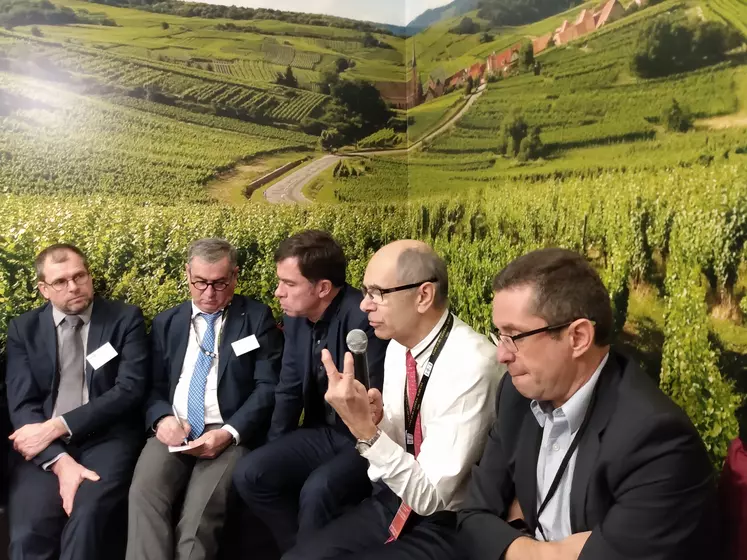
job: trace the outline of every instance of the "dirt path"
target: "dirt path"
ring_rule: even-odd
[[[314,161],[306,165],[284,177],[274,184],[269,187],[263,194],[269,203],[306,203],[310,202],[302,193],[302,188],[319,174],[339,161],[342,157],[335,155],[326,155],[321,158]]]

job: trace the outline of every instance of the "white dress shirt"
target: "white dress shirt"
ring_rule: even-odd
[[[423,439],[418,459],[406,451],[404,399],[406,384],[406,348],[392,339],[389,344],[385,355],[383,391],[383,418],[379,425],[382,435],[363,455],[369,462],[368,474],[372,481],[381,480],[419,515],[426,516],[442,510],[456,511],[464,500],[472,466],[480,459],[495,412],[495,397],[499,381],[505,370],[497,361],[495,347],[485,338],[455,316],[452,330],[434,366],[423,399],[420,414]],[[448,317],[448,309],[433,329],[411,352],[416,359],[419,383],[435,342],[435,338]]]
[[[535,400],[530,403],[531,410],[543,431],[542,441],[537,461],[537,511],[539,509],[546,496],[570,445],[584,420],[592,394],[602,370],[608,359],[607,353],[592,376],[563,406],[553,410],[549,403],[541,403]],[[562,540],[572,534],[570,515],[570,494],[578,449],[577,447],[570,459],[556,491],[538,519],[541,524],[548,541]],[[544,540],[538,528],[535,532],[535,537],[539,540]]]
[[[201,311],[192,301],[192,310],[187,347],[179,379],[174,394],[174,406],[179,418],[186,420],[188,416],[188,403],[190,383],[200,351],[197,340],[203,343],[207,327],[207,320],[200,315]],[[223,424],[218,398],[218,380],[219,348],[223,323],[223,314],[214,321],[214,347],[210,350],[216,353],[218,357],[212,360],[207,378],[205,392],[205,413],[204,422],[205,426],[212,424]],[[237,431],[229,425],[221,426],[232,435],[236,443],[240,442],[240,437]]]

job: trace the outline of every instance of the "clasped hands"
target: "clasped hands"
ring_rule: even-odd
[[[339,372],[328,349],[323,349],[321,358],[328,377],[328,389],[325,395],[325,399],[335,410],[354,436],[359,439],[365,440],[370,439],[376,434],[377,426],[383,417],[383,402],[381,392],[374,388],[367,390],[364,385],[354,378],[354,361],[351,353],[347,351],[344,357],[343,372]]]

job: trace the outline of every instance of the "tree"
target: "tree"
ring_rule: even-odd
[[[534,57],[533,44],[530,42],[526,42],[521,46],[519,53],[519,62],[523,69],[526,70],[533,68],[534,64]]]
[[[326,151],[341,147],[345,144],[345,139],[344,137],[337,128],[332,127],[325,130],[321,133],[319,140],[319,144],[322,149]]]
[[[662,120],[666,126],[667,130],[675,132],[685,132],[692,127],[692,119],[688,110],[680,106],[677,100],[673,98],[671,104],[664,111]]]
[[[513,112],[503,124],[498,144],[498,152],[509,157],[515,157],[521,161],[538,158],[541,154],[542,150],[542,143],[540,137],[540,127],[536,126],[529,130],[529,126],[521,115],[517,112]]]
[[[341,57],[336,59],[335,65],[335,69],[337,73],[339,73],[343,72],[349,68],[350,64],[349,60],[343,57]]]
[[[469,17],[464,17],[457,26],[454,27],[449,30],[451,33],[460,34],[474,34],[480,32],[480,26],[476,23]]]
[[[493,41],[494,40],[494,36],[487,32],[485,32],[481,35],[480,42],[483,43],[488,43]]]
[[[276,81],[279,85],[284,85],[288,87],[297,88],[299,83],[293,73],[291,66],[287,66],[285,74],[278,74]]]
[[[474,87],[474,81],[472,77],[473,76],[468,76],[466,82],[465,80],[464,93],[465,96],[470,95]]]
[[[739,39],[735,39],[732,31],[721,23],[709,21],[692,24],[684,24],[674,20],[667,15],[652,20],[639,34],[636,49],[631,62],[631,68],[638,75],[644,78],[658,77],[691,70],[724,60],[727,51],[739,44]]]
[[[42,32],[37,26],[33,26],[30,31],[31,31],[32,36],[37,37],[41,37],[43,36]]]
[[[168,30],[170,27],[169,23],[164,21],[165,22],[161,22],[161,28],[164,30]]]

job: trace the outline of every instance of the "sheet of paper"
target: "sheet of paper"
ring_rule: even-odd
[[[88,355],[87,360],[94,370],[97,370],[119,354],[108,341],[107,343]]]
[[[255,335],[251,335],[235,341],[231,344],[237,357],[254,350],[260,347],[257,339]]]
[[[204,445],[200,445],[192,447],[189,445],[183,445],[181,446],[168,446],[168,449],[170,453],[181,452],[192,449],[201,449]]]

